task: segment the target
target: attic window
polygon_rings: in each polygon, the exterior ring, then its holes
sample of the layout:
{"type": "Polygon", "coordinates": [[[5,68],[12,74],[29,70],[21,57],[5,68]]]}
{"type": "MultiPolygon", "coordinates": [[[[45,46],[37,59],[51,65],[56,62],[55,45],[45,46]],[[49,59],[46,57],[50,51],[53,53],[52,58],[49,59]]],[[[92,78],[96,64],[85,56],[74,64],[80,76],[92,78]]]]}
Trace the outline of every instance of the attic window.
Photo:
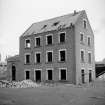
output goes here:
{"type": "Polygon", "coordinates": [[[47,27],[47,25],[45,25],[41,28],[43,29],[47,27]]]}
{"type": "Polygon", "coordinates": [[[57,26],[59,24],[59,20],[58,22],[53,23],[53,26],[57,26]]]}
{"type": "Polygon", "coordinates": [[[86,30],[87,23],[86,19],[84,19],[83,22],[84,27],[86,30]]]}

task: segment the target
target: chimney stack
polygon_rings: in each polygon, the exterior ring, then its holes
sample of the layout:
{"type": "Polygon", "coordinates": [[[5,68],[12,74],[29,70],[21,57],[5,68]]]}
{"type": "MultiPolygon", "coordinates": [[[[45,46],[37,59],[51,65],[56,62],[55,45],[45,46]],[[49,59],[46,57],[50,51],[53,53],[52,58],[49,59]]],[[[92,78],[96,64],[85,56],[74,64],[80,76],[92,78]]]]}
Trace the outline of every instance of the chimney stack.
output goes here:
{"type": "Polygon", "coordinates": [[[74,9],[74,14],[72,15],[76,15],[77,13],[76,9],[75,11],[74,9]]]}

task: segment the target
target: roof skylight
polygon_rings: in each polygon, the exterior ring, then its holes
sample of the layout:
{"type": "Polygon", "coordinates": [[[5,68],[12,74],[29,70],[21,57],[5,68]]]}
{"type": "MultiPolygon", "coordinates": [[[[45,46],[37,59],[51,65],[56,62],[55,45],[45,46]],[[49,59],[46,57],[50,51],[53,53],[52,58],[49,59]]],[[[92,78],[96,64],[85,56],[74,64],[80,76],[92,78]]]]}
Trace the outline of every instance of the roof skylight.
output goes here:
{"type": "Polygon", "coordinates": [[[58,21],[54,23],[53,22],[53,26],[57,26],[59,23],[59,21],[58,21]]]}

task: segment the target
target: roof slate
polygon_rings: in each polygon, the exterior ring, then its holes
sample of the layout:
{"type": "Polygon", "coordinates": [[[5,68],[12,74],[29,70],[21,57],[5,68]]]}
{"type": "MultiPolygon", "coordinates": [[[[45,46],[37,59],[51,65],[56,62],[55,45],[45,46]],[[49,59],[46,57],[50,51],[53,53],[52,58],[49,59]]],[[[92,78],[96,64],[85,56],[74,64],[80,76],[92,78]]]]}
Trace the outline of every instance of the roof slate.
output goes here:
{"type": "Polygon", "coordinates": [[[6,60],[9,61],[19,61],[20,60],[19,55],[15,55],[15,56],[10,57],[6,60]]]}
{"type": "Polygon", "coordinates": [[[72,24],[70,23],[75,24],[78,18],[82,12],[84,12],[84,10],[82,11],[80,11],[76,13],[73,13],[62,16],[50,19],[43,21],[39,21],[41,22],[34,23],[24,32],[22,36],[27,36],[39,33],[41,33],[49,31],[55,30],[61,27],[65,28],[70,26],[72,24]],[[57,23],[55,26],[54,23],[57,23]]]}

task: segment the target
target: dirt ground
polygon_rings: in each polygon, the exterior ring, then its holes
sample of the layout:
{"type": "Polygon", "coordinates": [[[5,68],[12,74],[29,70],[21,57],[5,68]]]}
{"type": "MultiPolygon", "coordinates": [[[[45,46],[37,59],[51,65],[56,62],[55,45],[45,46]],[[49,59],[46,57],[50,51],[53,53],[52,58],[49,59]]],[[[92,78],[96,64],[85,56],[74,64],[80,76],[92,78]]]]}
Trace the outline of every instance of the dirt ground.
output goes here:
{"type": "Polygon", "coordinates": [[[64,84],[62,85],[60,84],[56,86],[44,86],[33,88],[18,89],[14,88],[15,89],[9,88],[0,88],[0,105],[105,105],[105,81],[96,81],[90,85],[82,86],[77,86],[69,84],[65,85],[64,84]]]}

